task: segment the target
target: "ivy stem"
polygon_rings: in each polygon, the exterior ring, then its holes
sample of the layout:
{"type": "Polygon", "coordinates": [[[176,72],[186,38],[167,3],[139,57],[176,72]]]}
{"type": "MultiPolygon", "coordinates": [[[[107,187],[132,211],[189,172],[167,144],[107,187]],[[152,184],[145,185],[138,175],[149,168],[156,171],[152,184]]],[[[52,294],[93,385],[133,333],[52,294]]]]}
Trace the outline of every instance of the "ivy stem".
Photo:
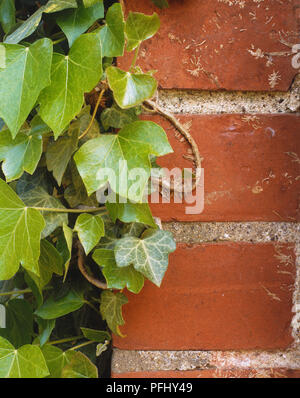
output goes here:
{"type": "Polygon", "coordinates": [[[41,211],[51,212],[64,213],[94,213],[98,212],[105,213],[108,211],[105,209],[99,208],[81,209],[74,209],[58,208],[54,208],[36,207],[29,207],[29,208],[41,211]]]}
{"type": "Polygon", "coordinates": [[[140,48],[140,44],[139,44],[136,49],[135,52],[132,62],[130,69],[131,70],[133,69],[136,63],[138,56],[140,48]]]}
{"type": "MultiPolygon", "coordinates": [[[[97,287],[101,289],[108,289],[107,285],[96,278],[88,274],[88,273],[84,265],[84,262],[85,256],[83,248],[80,242],[78,241],[77,245],[78,249],[78,267],[82,275],[92,284],[97,287]]],[[[87,304],[93,307],[92,304],[87,302],[87,304]]]]}
{"type": "Polygon", "coordinates": [[[92,118],[88,126],[84,132],[79,136],[79,140],[86,136],[86,135],[89,131],[93,123],[98,109],[101,101],[105,92],[105,88],[103,88],[99,95],[92,117],[92,118]]]}
{"type": "Polygon", "coordinates": [[[63,37],[63,38],[53,41],[53,45],[59,44],[59,43],[64,41],[65,39],[66,41],[66,37],[63,37]]]}
{"type": "Polygon", "coordinates": [[[85,301],[85,305],[86,304],[91,308],[99,315],[99,312],[95,306],[88,301],[85,301]]]}
{"type": "Polygon", "coordinates": [[[68,350],[75,350],[88,345],[95,343],[95,341],[89,341],[85,342],[76,346],[73,347],[68,350]]]}
{"type": "MultiPolygon", "coordinates": [[[[33,293],[31,289],[22,289],[24,290],[19,290],[11,291],[0,293],[0,297],[5,296],[15,295],[19,295],[29,293],[33,293]]],[[[53,289],[53,288],[49,286],[50,287],[46,287],[42,290],[49,290],[53,289]]]]}
{"type": "Polygon", "coordinates": [[[75,336],[62,339],[48,342],[49,345],[56,345],[65,343],[79,340],[80,339],[84,338],[84,336],[82,335],[80,336],[75,336]]]}

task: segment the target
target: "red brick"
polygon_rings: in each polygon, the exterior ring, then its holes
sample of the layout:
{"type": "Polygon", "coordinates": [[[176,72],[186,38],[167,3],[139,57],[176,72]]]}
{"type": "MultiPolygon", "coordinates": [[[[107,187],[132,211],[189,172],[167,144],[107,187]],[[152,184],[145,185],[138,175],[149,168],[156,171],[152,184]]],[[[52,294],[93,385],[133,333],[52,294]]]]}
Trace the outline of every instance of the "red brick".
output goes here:
{"type": "Polygon", "coordinates": [[[287,348],[292,342],[291,330],[292,308],[292,299],[295,270],[293,248],[285,246],[277,247],[272,244],[221,243],[223,244],[207,244],[190,246],[179,244],[177,250],[170,257],[170,265],[160,289],[147,281],[140,295],[126,293],[130,303],[124,306],[125,326],[121,328],[125,338],[114,337],[114,346],[123,349],[148,350],[191,350],[266,349],[287,348]],[[283,265],[277,253],[288,255],[283,265]]]}
{"type": "MultiPolygon", "coordinates": [[[[260,1],[249,0],[243,1],[211,0],[207,1],[199,0],[170,0],[170,9],[160,10],[148,0],[126,0],[127,10],[143,12],[150,14],[155,10],[161,17],[161,28],[157,35],[142,45],[138,64],[145,70],[158,70],[156,76],[161,87],[168,89],[175,88],[245,90],[287,90],[298,71],[292,67],[292,58],[291,47],[282,42],[292,45],[299,43],[296,13],[297,0],[287,0],[283,2],[270,0],[260,1]],[[271,75],[276,76],[273,85],[271,75]],[[267,53],[271,56],[260,56],[267,53]]],[[[119,60],[120,68],[128,69],[133,56],[131,53],[119,60]]]]}
{"type": "Polygon", "coordinates": [[[227,370],[227,369],[222,370],[216,369],[211,369],[207,370],[183,371],[168,371],[138,372],[116,373],[112,373],[112,378],[180,378],[300,378],[300,370],[284,369],[231,369],[227,370]]]}
{"type": "MultiPolygon", "coordinates": [[[[198,145],[200,153],[203,158],[205,199],[204,210],[201,214],[190,215],[186,213],[186,203],[176,204],[172,200],[170,204],[151,204],[154,215],[165,221],[177,220],[182,221],[294,221],[300,220],[299,209],[299,201],[300,169],[299,165],[300,147],[300,117],[295,115],[252,115],[253,120],[248,121],[249,115],[236,115],[188,115],[178,117],[183,123],[192,122],[190,131],[198,145]]],[[[174,130],[170,124],[161,117],[150,117],[164,127],[174,150],[173,154],[159,158],[158,163],[162,166],[170,168],[177,167],[193,167],[192,162],[182,158],[188,153],[189,145],[185,142],[181,142],[175,138],[174,130]]]]}

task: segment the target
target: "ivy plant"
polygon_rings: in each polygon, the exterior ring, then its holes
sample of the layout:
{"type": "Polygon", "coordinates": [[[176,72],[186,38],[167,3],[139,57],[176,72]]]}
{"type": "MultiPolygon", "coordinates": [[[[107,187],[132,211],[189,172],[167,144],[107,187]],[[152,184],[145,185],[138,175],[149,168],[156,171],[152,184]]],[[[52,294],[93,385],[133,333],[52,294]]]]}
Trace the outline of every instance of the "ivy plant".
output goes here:
{"type": "MultiPolygon", "coordinates": [[[[0,330],[0,377],[27,378],[95,378],[99,376],[96,360],[109,346],[112,332],[121,336],[120,326],[124,324],[122,308],[128,302],[124,289],[136,294],[142,290],[145,278],[160,287],[168,265],[168,256],[176,247],[171,234],[158,228],[145,199],[152,167],[157,167],[155,159],[172,152],[165,131],[157,124],[139,119],[144,102],[155,94],[157,84],[152,72],[143,71],[136,64],[141,43],[153,37],[160,27],[158,14],[148,15],[128,11],[125,19],[123,2],[96,0],[0,0],[0,260],[0,303],[4,306],[6,322],[0,330]],[[130,70],[121,70],[115,60],[126,52],[133,52],[130,70]],[[128,177],[135,169],[142,170],[141,177],[134,181],[128,177]],[[128,171],[124,175],[124,163],[128,171]]],[[[162,8],[169,6],[166,0],[151,0],[154,4],[162,8]]]]}

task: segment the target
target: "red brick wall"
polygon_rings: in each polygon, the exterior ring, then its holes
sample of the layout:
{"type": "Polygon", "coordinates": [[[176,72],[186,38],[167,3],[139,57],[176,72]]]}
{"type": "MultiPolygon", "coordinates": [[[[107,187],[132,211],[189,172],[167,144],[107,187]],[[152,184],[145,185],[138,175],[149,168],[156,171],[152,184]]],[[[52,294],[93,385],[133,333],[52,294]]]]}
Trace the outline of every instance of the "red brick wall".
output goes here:
{"type": "MultiPolygon", "coordinates": [[[[212,98],[220,88],[235,93],[242,91],[236,98],[246,98],[250,91],[255,91],[268,104],[269,98],[282,103],[280,97],[290,93],[293,80],[299,71],[293,65],[292,46],[298,43],[299,16],[299,2],[291,0],[282,1],[170,0],[170,9],[160,10],[146,0],[125,0],[127,10],[160,13],[161,29],[156,37],[145,42],[137,63],[145,70],[158,69],[157,77],[166,102],[180,89],[180,101],[186,101],[184,114],[177,115],[180,122],[189,123],[189,130],[198,144],[205,173],[205,209],[200,215],[185,215],[184,204],[152,204],[153,213],[165,222],[164,227],[174,231],[178,244],[178,250],[171,255],[169,268],[160,290],[148,282],[140,295],[128,294],[129,302],[124,308],[126,324],[122,329],[125,338],[114,337],[113,377],[300,377],[297,309],[298,270],[296,254],[300,252],[296,223],[299,219],[300,114],[288,110],[278,115],[275,108],[267,113],[241,114],[235,113],[236,103],[226,104],[226,109],[232,105],[232,114],[223,114],[221,102],[216,114],[200,114],[194,111],[189,90],[193,89],[192,101],[196,104],[203,90],[211,90],[212,98]],[[184,229],[192,231],[203,222],[208,223],[208,229],[221,228],[232,231],[238,224],[243,232],[238,240],[229,233],[224,235],[225,243],[217,234],[215,239],[200,234],[190,245],[188,236],[180,234],[181,222],[190,223],[184,229]],[[196,370],[191,352],[196,350],[201,357],[201,351],[209,351],[210,361],[196,370]],[[157,361],[154,353],[163,350],[169,359],[168,366],[157,361]],[[138,355],[146,359],[154,355],[154,363],[148,366],[143,361],[129,362],[138,355]],[[174,350],[186,357],[186,363],[178,364],[172,357],[174,350]],[[272,225],[273,235],[268,232],[272,225]],[[281,230],[280,238],[275,232],[281,230]]],[[[173,127],[160,116],[143,116],[161,123],[165,128],[175,152],[161,160],[160,165],[170,167],[191,167],[191,163],[182,156],[188,153],[188,145],[177,138],[173,127]]],[[[119,60],[119,66],[126,70],[131,63],[132,53],[119,60]]]]}

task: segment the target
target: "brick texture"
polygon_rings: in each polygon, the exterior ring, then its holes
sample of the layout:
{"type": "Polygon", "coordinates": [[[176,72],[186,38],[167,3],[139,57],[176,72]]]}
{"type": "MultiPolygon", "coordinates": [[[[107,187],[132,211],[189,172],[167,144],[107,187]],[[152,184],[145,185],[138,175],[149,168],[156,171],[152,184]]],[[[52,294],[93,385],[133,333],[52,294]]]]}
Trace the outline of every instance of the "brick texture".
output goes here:
{"type": "MultiPolygon", "coordinates": [[[[138,62],[145,70],[158,70],[157,75],[160,87],[168,89],[175,88],[195,89],[260,90],[287,90],[298,71],[292,65],[292,58],[296,55],[291,52],[291,47],[298,42],[297,14],[299,16],[299,5],[297,0],[276,1],[272,0],[259,1],[255,0],[238,1],[218,0],[171,0],[169,9],[161,10],[151,4],[149,0],[126,0],[127,10],[143,12],[150,14],[155,10],[161,17],[161,28],[157,35],[143,44],[138,62]]],[[[129,54],[119,60],[119,66],[125,69],[129,67],[133,55],[129,54]]]]}
{"type": "MultiPolygon", "coordinates": [[[[299,220],[299,191],[300,181],[299,174],[300,138],[300,117],[296,115],[185,115],[178,118],[184,124],[188,122],[190,131],[198,145],[200,153],[203,158],[202,166],[204,170],[204,190],[205,194],[204,211],[200,214],[186,214],[186,204],[182,203],[160,204],[151,204],[153,214],[165,221],[295,221],[299,220]]],[[[175,131],[171,125],[161,117],[150,117],[164,127],[170,140],[174,153],[158,159],[159,164],[170,169],[174,167],[193,167],[193,163],[182,157],[188,154],[189,146],[186,142],[182,142],[175,137],[175,131]]]]}
{"type": "Polygon", "coordinates": [[[138,295],[126,293],[130,303],[124,306],[125,326],[121,328],[126,338],[113,337],[113,345],[121,349],[150,350],[204,350],[215,349],[219,350],[238,349],[274,349],[288,347],[293,341],[290,327],[292,316],[292,299],[295,269],[293,247],[287,246],[276,246],[272,244],[251,244],[222,243],[187,246],[182,244],[178,245],[177,251],[171,255],[169,269],[160,289],[149,283],[146,284],[142,292],[138,295]]]}
{"type": "Polygon", "coordinates": [[[213,369],[209,370],[181,371],[165,371],[143,372],[112,373],[112,377],[115,378],[183,378],[300,378],[300,370],[280,369],[262,369],[258,370],[252,369],[230,369],[228,370],[213,369]]]}

